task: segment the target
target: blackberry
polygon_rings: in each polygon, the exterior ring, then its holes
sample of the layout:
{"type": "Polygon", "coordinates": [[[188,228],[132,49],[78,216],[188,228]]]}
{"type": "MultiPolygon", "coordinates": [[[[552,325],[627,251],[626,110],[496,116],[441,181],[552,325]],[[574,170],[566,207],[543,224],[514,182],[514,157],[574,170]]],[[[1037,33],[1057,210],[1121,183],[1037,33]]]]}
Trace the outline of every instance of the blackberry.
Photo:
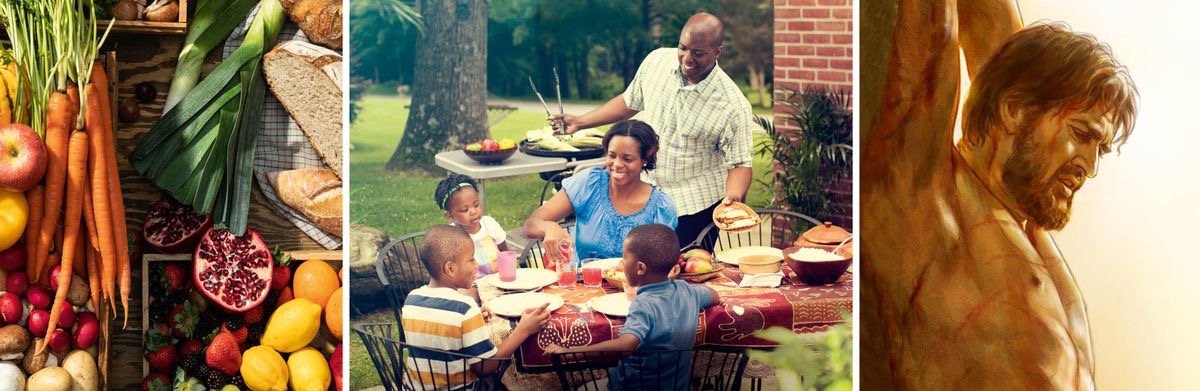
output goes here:
{"type": "Polygon", "coordinates": [[[208,377],[212,372],[216,372],[215,370],[209,367],[206,364],[202,363],[196,367],[196,369],[193,374],[193,377],[197,378],[197,379],[202,381],[208,377]]]}
{"type": "Polygon", "coordinates": [[[225,327],[231,331],[236,331],[240,329],[244,326],[244,322],[243,318],[239,317],[231,317],[224,322],[225,327]]]}
{"type": "Polygon", "coordinates": [[[222,321],[220,313],[222,311],[211,308],[201,313],[192,334],[192,338],[199,340],[208,335],[220,325],[222,321]]]}
{"type": "Polygon", "coordinates": [[[230,383],[243,390],[247,389],[247,387],[242,376],[238,373],[231,377],[230,383]]]}
{"type": "Polygon", "coordinates": [[[188,373],[195,375],[199,367],[201,367],[204,363],[203,349],[189,353],[182,358],[179,365],[188,373]]]}
{"type": "Polygon", "coordinates": [[[216,370],[211,370],[206,377],[201,380],[207,388],[211,390],[216,390],[221,388],[225,385],[229,383],[229,376],[226,375],[216,370]]]}
{"type": "Polygon", "coordinates": [[[249,344],[256,344],[260,342],[262,337],[265,332],[266,327],[265,322],[261,322],[257,324],[251,325],[248,327],[247,342],[249,344]]]}
{"type": "Polygon", "coordinates": [[[163,300],[154,300],[149,307],[149,312],[151,323],[160,323],[164,324],[168,323],[168,318],[172,309],[163,300]]]}

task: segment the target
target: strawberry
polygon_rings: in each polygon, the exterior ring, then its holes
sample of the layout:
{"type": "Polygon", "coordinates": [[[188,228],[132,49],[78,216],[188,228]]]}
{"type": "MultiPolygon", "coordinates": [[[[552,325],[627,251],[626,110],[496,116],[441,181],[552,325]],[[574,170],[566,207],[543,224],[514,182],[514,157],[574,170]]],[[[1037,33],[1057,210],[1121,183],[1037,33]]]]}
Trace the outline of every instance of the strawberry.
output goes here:
{"type": "Polygon", "coordinates": [[[168,322],[176,337],[190,338],[197,323],[200,311],[197,305],[186,299],[183,303],[176,305],[169,315],[168,322]]]}
{"type": "Polygon", "coordinates": [[[172,391],[172,384],[171,379],[162,373],[154,372],[150,372],[144,379],[141,385],[141,391],[172,391]]]}
{"type": "Polygon", "coordinates": [[[273,252],[274,258],[277,262],[272,271],[271,290],[279,290],[288,286],[291,281],[291,268],[287,265],[290,260],[290,255],[285,254],[278,252],[278,247],[277,245],[273,252]]]}
{"type": "Polygon", "coordinates": [[[243,318],[244,324],[249,325],[257,324],[263,320],[264,316],[264,311],[262,305],[260,305],[252,308],[243,314],[243,318]]]}
{"type": "Polygon", "coordinates": [[[177,358],[176,351],[174,344],[175,340],[171,335],[171,330],[164,325],[159,324],[158,327],[153,327],[144,334],[145,346],[145,358],[150,367],[162,371],[168,371],[174,364],[177,358]]]}
{"type": "Polygon", "coordinates": [[[241,353],[238,340],[234,335],[225,331],[221,331],[212,341],[206,349],[206,354],[205,361],[208,366],[230,376],[238,373],[241,365],[241,353]]]}
{"type": "Polygon", "coordinates": [[[183,342],[179,348],[178,351],[179,356],[186,356],[192,352],[199,351],[203,349],[203,344],[198,341],[194,340],[188,340],[183,342]]]}
{"type": "Polygon", "coordinates": [[[161,284],[170,290],[175,291],[183,289],[189,281],[189,274],[185,268],[178,264],[172,263],[165,266],[161,284]]]}
{"type": "Polygon", "coordinates": [[[276,306],[282,305],[283,304],[294,299],[294,294],[291,287],[284,287],[280,292],[276,306]]]}

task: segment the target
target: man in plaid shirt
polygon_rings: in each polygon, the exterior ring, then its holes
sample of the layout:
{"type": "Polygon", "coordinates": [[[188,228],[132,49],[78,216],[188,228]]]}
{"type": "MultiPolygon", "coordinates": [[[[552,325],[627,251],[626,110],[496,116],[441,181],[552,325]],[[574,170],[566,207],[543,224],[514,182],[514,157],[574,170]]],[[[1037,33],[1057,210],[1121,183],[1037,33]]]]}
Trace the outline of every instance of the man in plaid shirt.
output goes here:
{"type": "Polygon", "coordinates": [[[613,98],[601,107],[580,116],[565,115],[548,118],[557,130],[564,123],[566,133],[611,124],[643,112],[659,137],[658,167],[649,174],[648,180],[672,198],[678,210],[679,219],[676,231],[681,245],[686,246],[696,240],[700,231],[712,222],[712,213],[717,205],[744,201],[752,178],[751,130],[754,125],[750,104],[737,86],[716,63],[722,52],[724,28],[720,20],[711,14],[700,13],[690,17],[681,32],[678,48],[660,48],[650,53],[641,64],[634,79],[623,94],[613,98]]]}

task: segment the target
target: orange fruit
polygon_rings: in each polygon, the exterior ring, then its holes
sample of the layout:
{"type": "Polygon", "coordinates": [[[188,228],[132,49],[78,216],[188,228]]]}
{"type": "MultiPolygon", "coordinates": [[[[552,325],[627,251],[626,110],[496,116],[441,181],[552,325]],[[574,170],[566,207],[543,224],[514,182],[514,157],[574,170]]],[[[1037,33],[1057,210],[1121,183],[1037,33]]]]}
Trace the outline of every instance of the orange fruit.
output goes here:
{"type": "Polygon", "coordinates": [[[328,327],[334,336],[336,338],[340,340],[342,336],[342,288],[337,288],[330,296],[328,301],[325,306],[325,319],[328,327]]]}
{"type": "Polygon", "coordinates": [[[309,260],[304,262],[297,268],[293,277],[293,290],[295,298],[304,298],[316,303],[323,305],[327,303],[332,293],[340,287],[340,282],[335,271],[327,262],[320,260],[309,260]]]}

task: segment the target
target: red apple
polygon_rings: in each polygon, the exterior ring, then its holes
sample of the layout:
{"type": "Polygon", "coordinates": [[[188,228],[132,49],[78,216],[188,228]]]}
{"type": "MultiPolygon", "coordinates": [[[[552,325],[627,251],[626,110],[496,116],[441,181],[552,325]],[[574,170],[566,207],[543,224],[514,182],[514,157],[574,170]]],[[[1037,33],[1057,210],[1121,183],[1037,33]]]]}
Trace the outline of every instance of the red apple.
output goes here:
{"type": "Polygon", "coordinates": [[[41,180],[46,171],[47,159],[47,152],[44,144],[33,129],[23,124],[15,123],[0,126],[0,190],[12,192],[23,192],[30,189],[41,180]]]}
{"type": "Polygon", "coordinates": [[[488,138],[480,142],[482,151],[494,151],[499,149],[499,145],[497,141],[492,139],[488,138]]]}

